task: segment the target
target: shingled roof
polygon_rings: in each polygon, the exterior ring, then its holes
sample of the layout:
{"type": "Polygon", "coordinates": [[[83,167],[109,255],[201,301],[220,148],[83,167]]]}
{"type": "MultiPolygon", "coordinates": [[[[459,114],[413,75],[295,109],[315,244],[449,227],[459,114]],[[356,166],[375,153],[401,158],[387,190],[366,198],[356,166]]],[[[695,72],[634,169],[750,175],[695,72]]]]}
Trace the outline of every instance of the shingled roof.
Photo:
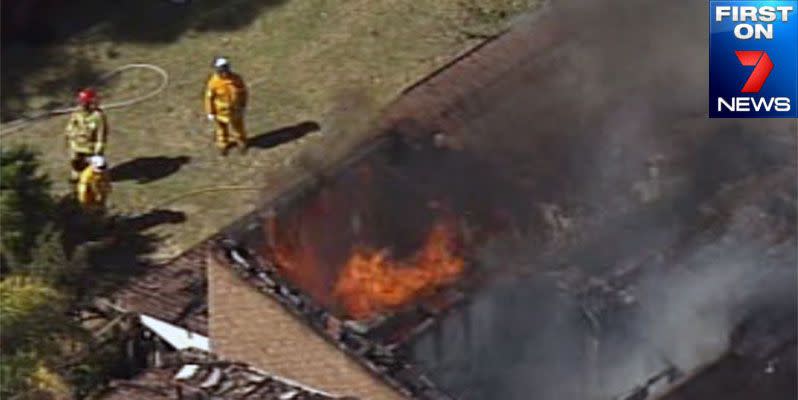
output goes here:
{"type": "Polygon", "coordinates": [[[794,399],[798,394],[795,378],[796,374],[796,356],[798,350],[794,341],[763,359],[730,353],[727,354],[714,363],[692,375],[672,390],[657,400],[698,400],[720,398],[731,400],[760,399],[794,399]]]}
{"type": "Polygon", "coordinates": [[[138,374],[134,377],[128,380],[119,380],[112,382],[109,389],[102,398],[109,400],[128,400],[132,399],[141,400],[167,400],[175,398],[176,393],[170,383],[172,378],[177,371],[177,368],[150,368],[138,374]]]}
{"type": "Polygon", "coordinates": [[[149,266],[145,266],[146,270],[142,275],[112,295],[110,299],[116,306],[127,311],[151,316],[200,334],[207,335],[208,329],[206,262],[206,253],[211,243],[210,240],[200,244],[167,263],[149,266]]]}
{"type": "Polygon", "coordinates": [[[104,398],[113,400],[118,399],[159,400],[216,398],[223,399],[304,400],[317,400],[342,399],[289,380],[263,372],[246,364],[222,360],[212,353],[192,352],[179,352],[168,365],[160,368],[155,367],[145,370],[132,379],[112,382],[111,388],[104,398]]]}

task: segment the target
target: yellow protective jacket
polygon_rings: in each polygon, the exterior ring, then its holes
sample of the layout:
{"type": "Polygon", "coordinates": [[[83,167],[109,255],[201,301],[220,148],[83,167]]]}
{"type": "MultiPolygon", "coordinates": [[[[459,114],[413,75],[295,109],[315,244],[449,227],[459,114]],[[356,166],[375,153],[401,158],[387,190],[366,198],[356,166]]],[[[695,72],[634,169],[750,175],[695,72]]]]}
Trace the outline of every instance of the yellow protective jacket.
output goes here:
{"type": "Polygon", "coordinates": [[[204,99],[205,110],[207,114],[212,114],[221,122],[227,123],[233,118],[241,116],[241,113],[247,105],[248,95],[246,86],[242,78],[238,74],[230,73],[223,77],[219,73],[214,73],[207,81],[204,99]]]}
{"type": "Polygon", "coordinates": [[[74,112],[70,118],[66,128],[66,135],[70,148],[74,152],[93,154],[103,154],[105,148],[108,135],[108,124],[104,113],[99,107],[89,111],[82,109],[74,112]]]}
{"type": "Polygon", "coordinates": [[[106,199],[111,192],[112,188],[108,172],[99,172],[90,166],[83,170],[79,178],[77,190],[77,195],[79,203],[84,207],[88,208],[97,207],[104,207],[106,199]]]}

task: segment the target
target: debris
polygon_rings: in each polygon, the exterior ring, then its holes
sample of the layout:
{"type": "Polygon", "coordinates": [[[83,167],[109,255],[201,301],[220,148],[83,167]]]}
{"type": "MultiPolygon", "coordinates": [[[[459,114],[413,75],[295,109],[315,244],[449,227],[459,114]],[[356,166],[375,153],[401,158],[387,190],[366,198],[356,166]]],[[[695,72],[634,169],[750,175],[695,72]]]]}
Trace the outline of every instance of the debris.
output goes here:
{"type": "Polygon", "coordinates": [[[196,373],[199,369],[199,366],[195,364],[187,364],[182,367],[174,377],[175,380],[184,380],[192,378],[196,373]]]}
{"type": "Polygon", "coordinates": [[[220,382],[222,378],[222,373],[221,369],[217,367],[218,368],[213,368],[209,376],[200,384],[200,388],[206,389],[211,388],[217,386],[220,382]]]}

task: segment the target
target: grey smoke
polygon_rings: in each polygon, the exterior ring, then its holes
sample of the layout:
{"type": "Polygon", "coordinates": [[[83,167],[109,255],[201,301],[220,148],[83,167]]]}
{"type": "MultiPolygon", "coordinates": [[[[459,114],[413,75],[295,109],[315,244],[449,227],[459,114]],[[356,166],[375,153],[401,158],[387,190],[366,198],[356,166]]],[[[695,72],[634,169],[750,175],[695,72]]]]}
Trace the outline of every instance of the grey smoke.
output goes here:
{"type": "MultiPolygon", "coordinates": [[[[500,279],[475,298],[470,317],[460,310],[442,323],[442,339],[421,338],[414,355],[450,388],[465,399],[610,399],[627,392],[670,365],[688,372],[729,352],[734,329],[755,310],[791,311],[796,303],[796,236],[794,231],[796,199],[796,120],[760,121],[709,120],[704,117],[707,106],[707,4],[693,1],[555,1],[553,17],[580,38],[541,57],[533,58],[464,105],[472,111],[463,140],[469,149],[515,179],[527,182],[530,210],[542,204],[557,204],[574,223],[558,253],[540,259],[541,249],[552,244],[534,237],[485,247],[478,264],[506,272],[508,263],[534,276],[500,279]],[[600,361],[595,385],[586,392],[583,386],[590,369],[582,351],[588,326],[578,296],[563,287],[584,285],[591,278],[607,281],[615,263],[630,262],[647,247],[666,253],[643,264],[646,274],[625,286],[622,294],[608,290],[607,296],[630,296],[635,304],[629,318],[603,322],[611,326],[599,345],[612,354],[600,361]],[[662,156],[663,197],[652,207],[641,206],[632,188],[648,176],[646,160],[662,156]],[[716,223],[702,231],[703,210],[714,207],[716,223]],[[463,318],[472,318],[470,338],[463,336],[463,318]],[[776,179],[772,186],[758,185],[758,180],[776,179]],[[723,192],[736,184],[736,193],[723,192]]],[[[543,227],[537,225],[527,229],[537,234],[543,227]]]]}

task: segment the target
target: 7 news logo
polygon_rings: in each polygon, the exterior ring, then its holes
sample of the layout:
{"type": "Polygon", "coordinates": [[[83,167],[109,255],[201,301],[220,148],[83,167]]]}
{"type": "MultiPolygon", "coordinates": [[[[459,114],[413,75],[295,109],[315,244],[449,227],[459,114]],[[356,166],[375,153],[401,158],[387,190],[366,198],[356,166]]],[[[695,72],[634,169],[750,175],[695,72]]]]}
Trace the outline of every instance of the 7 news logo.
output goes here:
{"type": "Polygon", "coordinates": [[[727,117],[743,118],[760,117],[798,117],[798,23],[796,13],[798,9],[798,0],[788,1],[727,1],[710,1],[710,79],[709,114],[710,118],[727,117]]]}
{"type": "Polygon", "coordinates": [[[764,84],[767,78],[772,70],[774,65],[767,53],[763,51],[748,51],[738,50],[735,53],[741,64],[745,66],[754,66],[754,68],[741,90],[742,93],[758,93],[764,84]]]}

